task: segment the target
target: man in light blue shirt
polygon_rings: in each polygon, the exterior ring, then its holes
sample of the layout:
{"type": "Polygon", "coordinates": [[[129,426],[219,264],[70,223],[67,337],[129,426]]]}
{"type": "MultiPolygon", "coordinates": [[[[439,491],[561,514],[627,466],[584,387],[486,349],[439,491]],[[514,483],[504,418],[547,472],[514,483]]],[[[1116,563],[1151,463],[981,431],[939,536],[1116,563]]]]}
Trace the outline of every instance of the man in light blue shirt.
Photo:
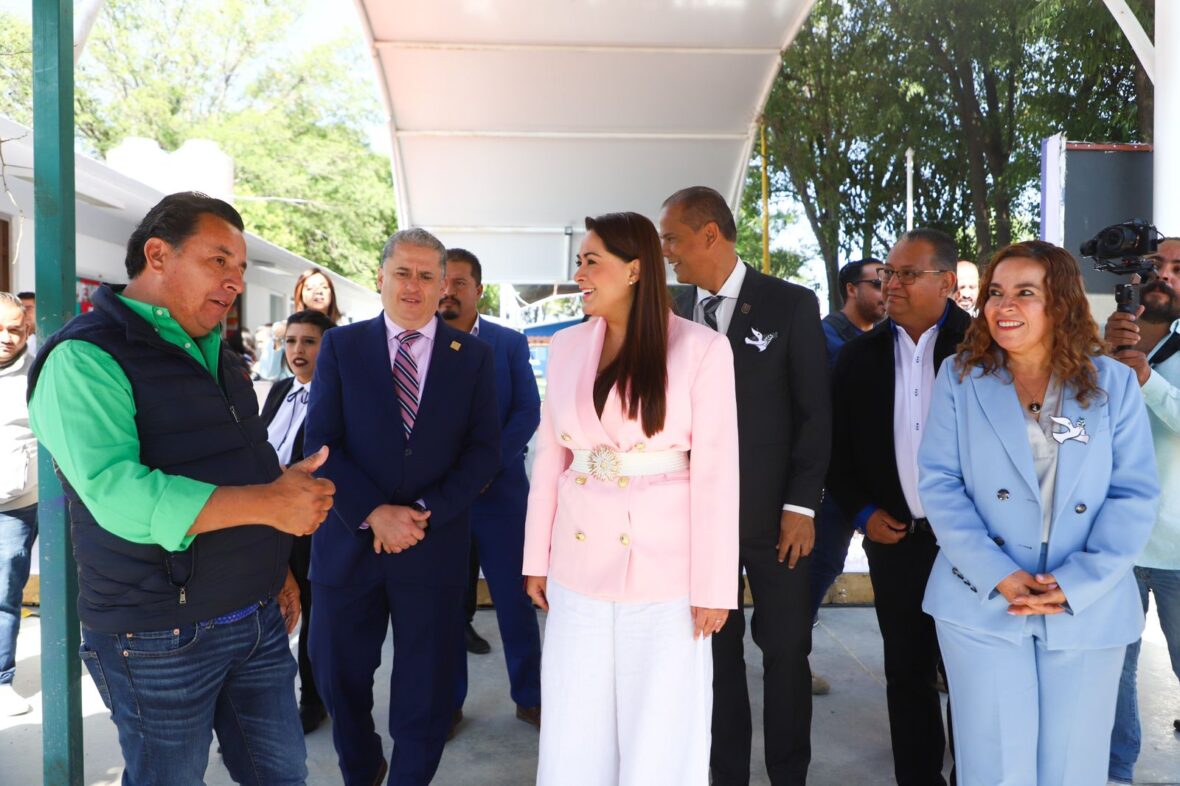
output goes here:
{"type": "MultiPolygon", "coordinates": [[[[1141,308],[1137,317],[1115,312],[1106,325],[1106,338],[1112,347],[1131,347],[1114,353],[1115,357],[1136,371],[1149,414],[1162,493],[1155,528],[1134,569],[1146,612],[1150,593],[1155,595],[1157,611],[1169,650],[1173,671],[1180,680],[1180,238],[1169,238],[1161,242],[1153,259],[1158,277],[1141,288],[1141,308]]],[[[1140,642],[1127,647],[1112,737],[1109,777],[1115,783],[1131,783],[1140,745],[1136,676],[1140,642]]]]}

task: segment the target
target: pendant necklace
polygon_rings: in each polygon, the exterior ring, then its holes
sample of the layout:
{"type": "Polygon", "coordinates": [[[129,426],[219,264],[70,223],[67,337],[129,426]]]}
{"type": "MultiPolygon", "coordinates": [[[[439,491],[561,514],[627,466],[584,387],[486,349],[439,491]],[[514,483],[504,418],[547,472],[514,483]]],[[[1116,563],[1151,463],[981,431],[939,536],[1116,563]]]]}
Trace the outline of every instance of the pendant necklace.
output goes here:
{"type": "MultiPolygon", "coordinates": [[[[1027,407],[1030,412],[1038,416],[1042,408],[1042,402],[1031,395],[1026,387],[1013,374],[1012,377],[1015,383],[1030,401],[1027,407]]],[[[1046,380],[1045,389],[1048,385],[1048,380],[1046,380]]]]}

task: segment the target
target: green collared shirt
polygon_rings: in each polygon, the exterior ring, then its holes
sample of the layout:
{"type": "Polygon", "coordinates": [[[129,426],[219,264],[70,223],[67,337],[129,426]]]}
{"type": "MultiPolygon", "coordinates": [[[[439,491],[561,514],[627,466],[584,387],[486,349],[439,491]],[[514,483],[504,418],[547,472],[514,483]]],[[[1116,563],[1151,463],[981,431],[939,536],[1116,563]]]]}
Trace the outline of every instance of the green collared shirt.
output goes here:
{"type": "MultiPolygon", "coordinates": [[[[158,545],[170,551],[184,551],[194,538],[186,534],[215,489],[214,485],[148,468],[140,462],[140,445],[132,386],[123,370],[110,354],[86,340],[67,340],[58,345],[44,362],[29,409],[30,426],[42,444],[48,449],[96,521],[109,532],[130,542],[158,545]]],[[[217,380],[221,341],[220,328],[201,338],[191,338],[166,309],[119,295],[120,300],[155,329],[161,338],[185,350],[217,380]]]]}

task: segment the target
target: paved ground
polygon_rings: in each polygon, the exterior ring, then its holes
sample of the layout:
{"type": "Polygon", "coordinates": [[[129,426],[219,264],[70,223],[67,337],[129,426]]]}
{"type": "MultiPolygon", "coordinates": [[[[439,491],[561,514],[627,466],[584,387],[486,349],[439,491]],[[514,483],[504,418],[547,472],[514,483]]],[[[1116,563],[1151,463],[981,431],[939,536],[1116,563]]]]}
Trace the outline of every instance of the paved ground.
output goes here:
{"type": "MultiPolygon", "coordinates": [[[[814,786],[874,786],[892,783],[879,631],[871,608],[824,608],[815,636],[813,668],[833,681],[833,693],[814,702],[813,761],[809,782],[814,786]]],[[[448,745],[435,783],[444,786],[522,786],[533,781],[537,741],[536,731],[513,717],[493,611],[480,610],[475,625],[493,644],[492,655],[470,657],[472,693],[465,709],[466,718],[456,739],[448,745]]],[[[1172,731],[1172,719],[1180,716],[1180,688],[1170,670],[1166,649],[1153,613],[1143,646],[1140,693],[1145,744],[1136,784],[1180,784],[1180,736],[1172,731]]],[[[19,642],[16,687],[36,705],[33,713],[17,718],[0,718],[0,785],[31,786],[41,783],[41,724],[39,684],[39,628],[37,618],[26,619],[19,642]]],[[[89,678],[83,685],[85,781],[88,786],[115,786],[121,777],[121,761],[115,730],[89,678]]],[[[310,785],[337,786],[341,783],[328,729],[324,726],[308,737],[310,785]]],[[[761,707],[755,706],[755,784],[768,784],[762,766],[762,747],[759,739],[761,707]]],[[[206,775],[209,786],[231,783],[215,752],[206,775]]],[[[760,664],[758,657],[749,658],[752,695],[760,696],[760,664]]],[[[389,644],[383,666],[377,677],[378,697],[388,690],[389,644]]],[[[756,652],[747,635],[747,653],[756,652]]]]}

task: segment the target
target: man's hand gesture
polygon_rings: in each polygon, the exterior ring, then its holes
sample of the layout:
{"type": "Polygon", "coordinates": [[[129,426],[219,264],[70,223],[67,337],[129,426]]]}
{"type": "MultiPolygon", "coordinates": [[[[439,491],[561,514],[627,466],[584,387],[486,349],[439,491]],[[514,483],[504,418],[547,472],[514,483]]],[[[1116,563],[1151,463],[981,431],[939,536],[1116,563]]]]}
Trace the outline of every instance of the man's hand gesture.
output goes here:
{"type": "Polygon", "coordinates": [[[274,528],[298,536],[311,535],[325,519],[332,506],[335,487],[331,480],[313,477],[313,473],[327,460],[329,450],[326,444],[315,454],[287,468],[280,477],[269,485],[275,512],[274,528]]]}

